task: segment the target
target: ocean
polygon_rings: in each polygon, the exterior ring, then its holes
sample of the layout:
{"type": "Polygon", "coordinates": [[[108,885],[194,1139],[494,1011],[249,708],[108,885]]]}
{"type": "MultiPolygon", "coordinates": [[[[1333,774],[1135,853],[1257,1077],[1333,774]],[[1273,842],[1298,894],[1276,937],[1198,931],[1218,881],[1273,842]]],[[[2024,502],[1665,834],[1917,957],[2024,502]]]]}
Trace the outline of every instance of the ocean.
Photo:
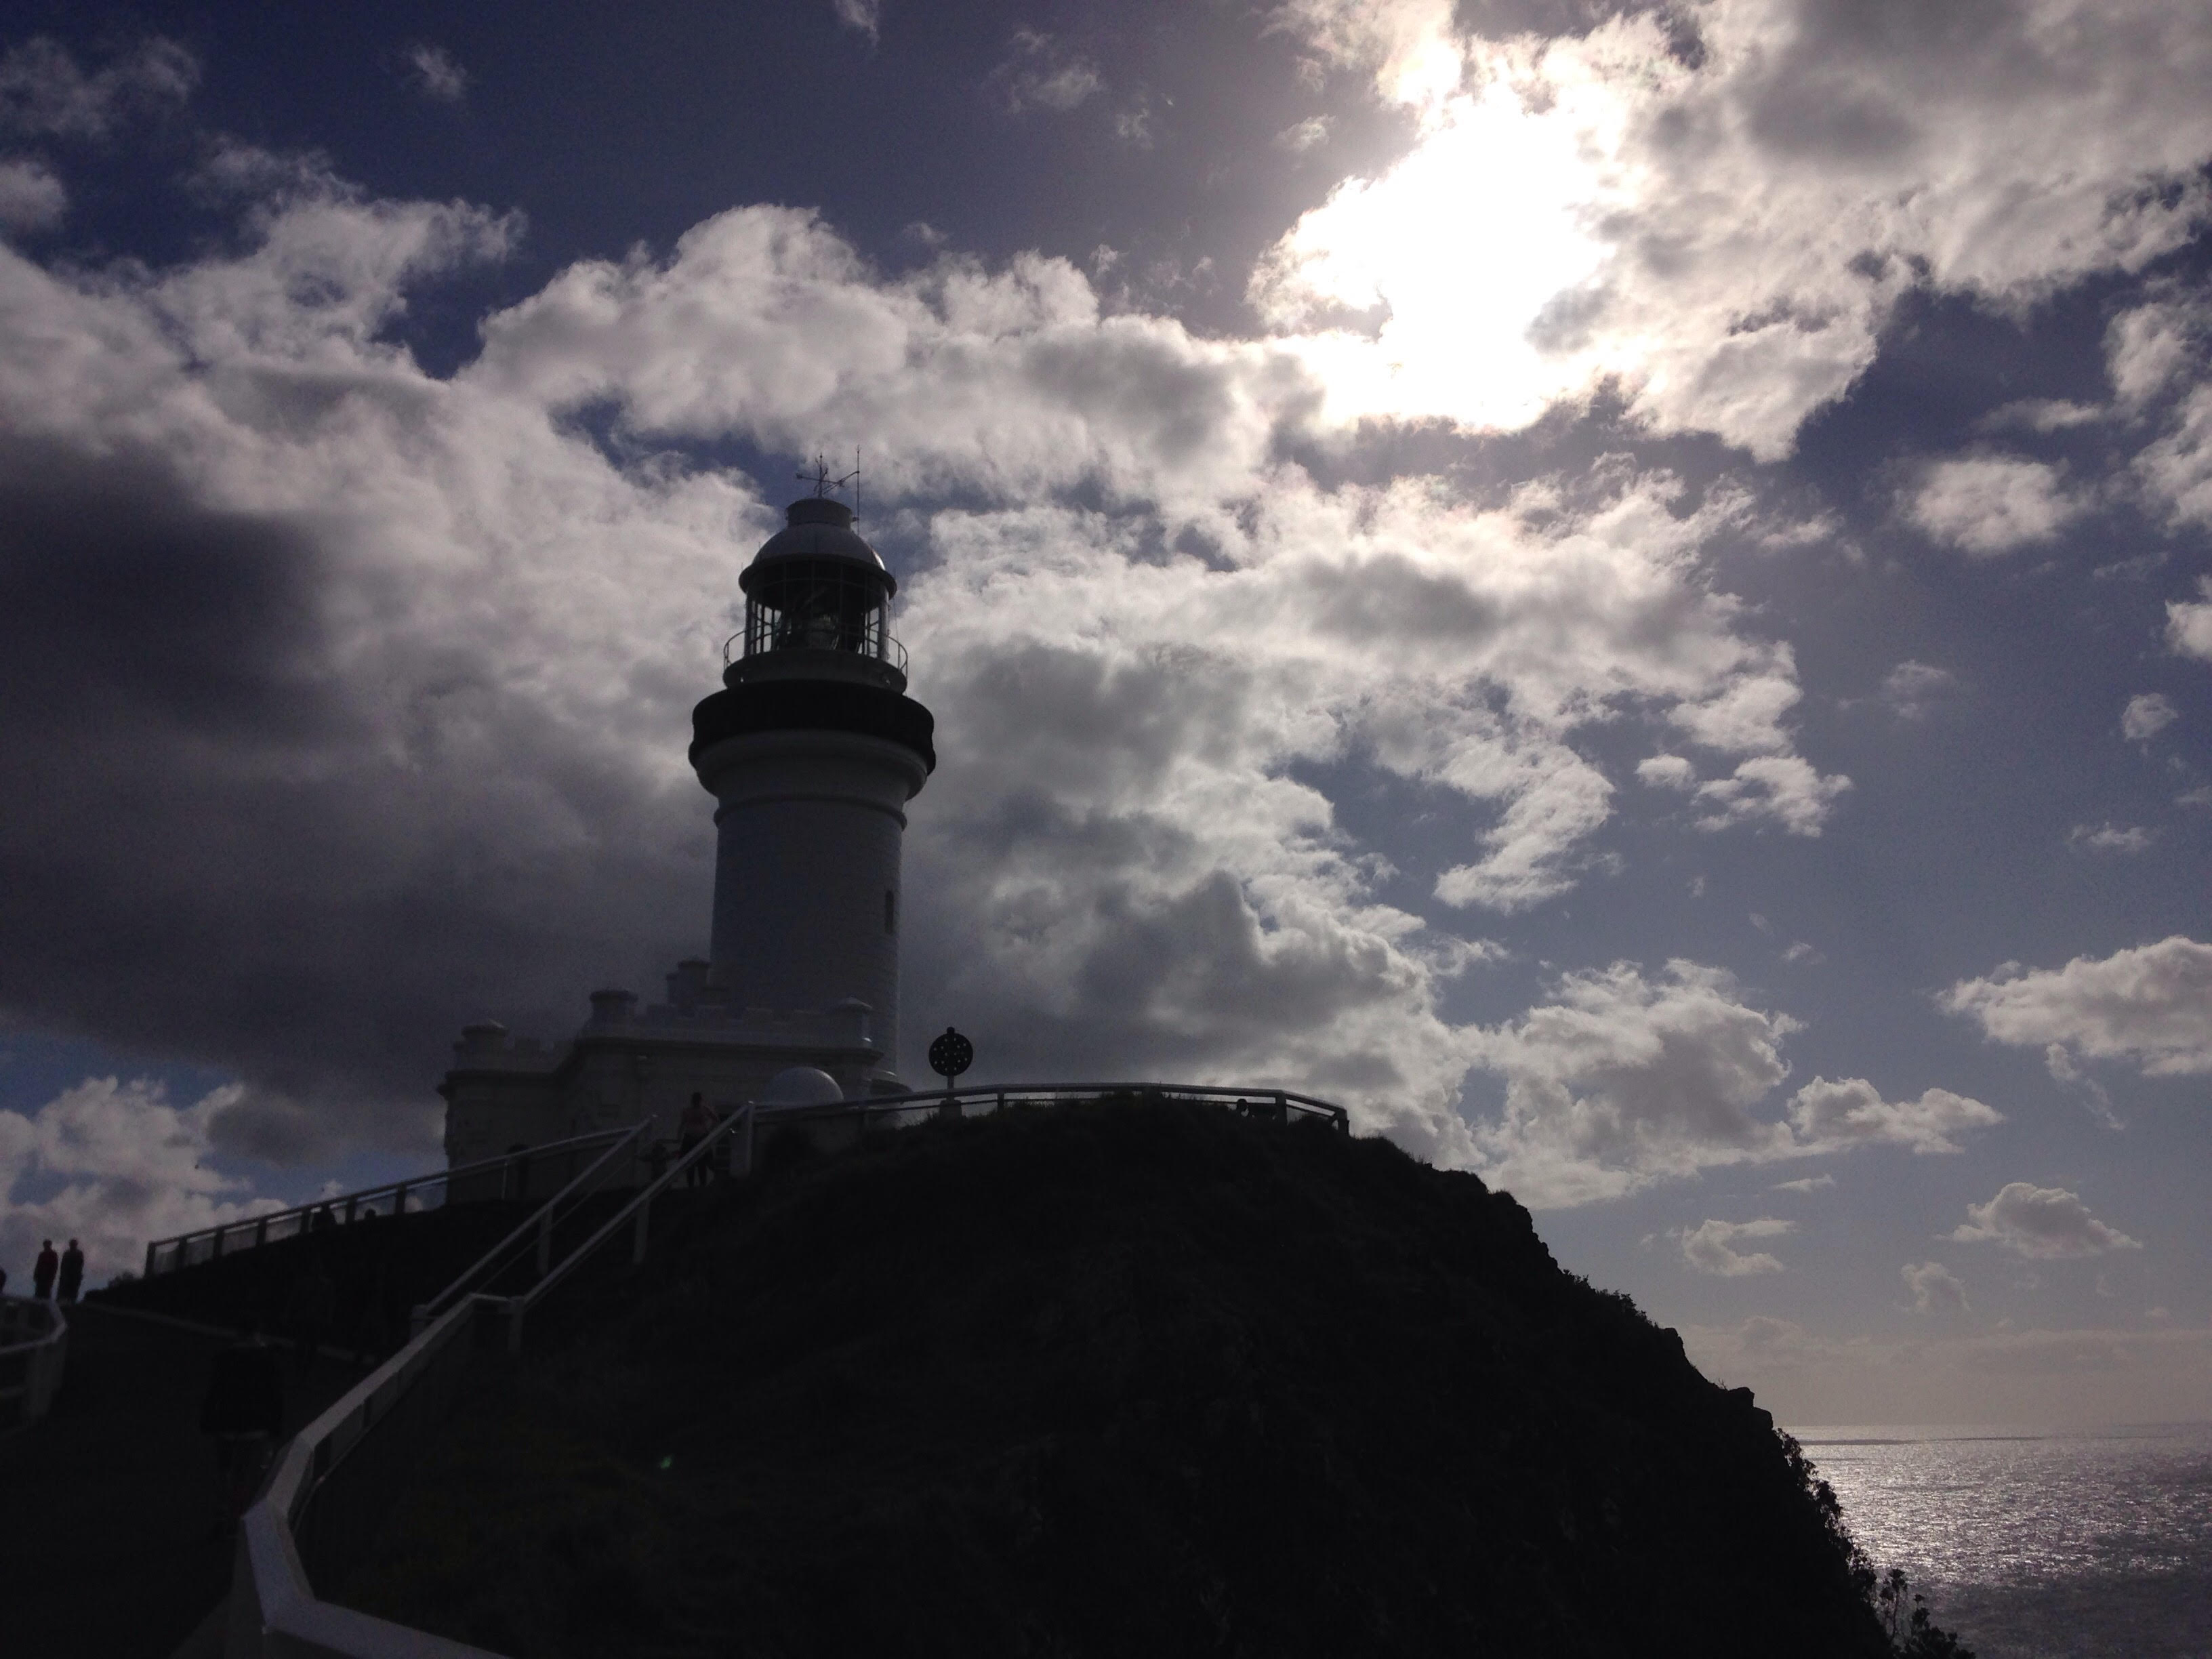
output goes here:
{"type": "Polygon", "coordinates": [[[1810,1427],[1792,1431],[1842,1501],[1848,1527],[1879,1570],[1901,1566],[1928,1599],[1936,1624],[1955,1631],[1981,1659],[2212,1659],[2212,1424],[2186,1424],[2050,1432],[2021,1428],[1810,1427]]]}

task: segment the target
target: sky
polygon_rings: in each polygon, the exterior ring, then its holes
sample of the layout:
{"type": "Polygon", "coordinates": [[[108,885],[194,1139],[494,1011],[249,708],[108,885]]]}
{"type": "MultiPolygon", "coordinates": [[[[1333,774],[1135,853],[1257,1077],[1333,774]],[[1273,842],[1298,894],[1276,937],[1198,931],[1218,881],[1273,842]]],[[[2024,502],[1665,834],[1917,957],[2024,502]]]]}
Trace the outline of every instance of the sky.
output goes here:
{"type": "Polygon", "coordinates": [[[1346,1103],[1358,1128],[1513,1191],[1562,1262],[1679,1328],[1700,1365],[1797,1424],[2212,1419],[2212,14],[2177,0],[1714,0],[1656,7],[1552,0],[694,3],[283,8],[18,0],[0,26],[0,1264],[25,1277],[40,1237],[82,1237],[97,1281],[162,1234],[439,1164],[438,1079],[466,1021],[562,1037],[600,984],[641,989],[707,943],[713,826],[684,751],[741,605],[736,579],[817,454],[861,457],[860,525],[899,575],[898,632],[940,755],[907,831],[903,1071],[947,1023],[974,1036],[976,1081],[1121,1079],[1282,1085],[1346,1103]]]}

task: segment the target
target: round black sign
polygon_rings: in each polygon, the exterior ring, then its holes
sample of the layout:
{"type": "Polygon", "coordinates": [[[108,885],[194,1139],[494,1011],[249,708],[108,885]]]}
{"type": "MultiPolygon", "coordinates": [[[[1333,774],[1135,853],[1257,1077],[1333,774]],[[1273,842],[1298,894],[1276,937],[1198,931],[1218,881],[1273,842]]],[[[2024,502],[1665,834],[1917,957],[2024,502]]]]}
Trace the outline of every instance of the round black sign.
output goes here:
{"type": "Polygon", "coordinates": [[[943,1034],[933,1041],[927,1052],[927,1060],[933,1070],[945,1079],[948,1083],[969,1069],[973,1061],[974,1051],[972,1042],[949,1025],[943,1034]]]}

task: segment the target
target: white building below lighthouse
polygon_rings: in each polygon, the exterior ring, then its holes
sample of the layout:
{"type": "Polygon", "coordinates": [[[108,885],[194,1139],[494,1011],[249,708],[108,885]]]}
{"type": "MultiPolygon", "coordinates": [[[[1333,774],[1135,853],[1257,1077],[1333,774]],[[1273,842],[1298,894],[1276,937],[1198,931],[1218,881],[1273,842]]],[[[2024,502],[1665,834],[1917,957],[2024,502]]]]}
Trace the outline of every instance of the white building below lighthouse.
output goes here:
{"type": "Polygon", "coordinates": [[[725,1111],[758,1098],[775,1075],[797,1066],[826,1072],[847,1097],[902,1091],[896,1073],[901,851],[906,806],[934,768],[933,715],[906,693],[905,655],[887,628],[896,581],[841,501],[818,495],[797,501],[739,579],[746,603],[741,652],[724,669],[724,688],[696,705],[690,759],[702,786],[716,798],[716,873],[708,957],[684,961],[667,976],[665,1000],[647,1004],[626,989],[593,992],[589,1020],[562,1044],[514,1038],[493,1022],[465,1027],[440,1091],[447,1102],[446,1152],[453,1164],[652,1117],[656,1136],[670,1135],[693,1091],[725,1111]]]}

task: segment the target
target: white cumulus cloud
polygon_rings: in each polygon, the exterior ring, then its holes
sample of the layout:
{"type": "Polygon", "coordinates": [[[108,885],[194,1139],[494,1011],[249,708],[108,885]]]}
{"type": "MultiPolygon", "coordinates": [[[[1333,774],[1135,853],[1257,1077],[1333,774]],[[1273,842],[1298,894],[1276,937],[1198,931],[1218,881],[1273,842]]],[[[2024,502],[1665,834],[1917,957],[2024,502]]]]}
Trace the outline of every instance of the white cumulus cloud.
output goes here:
{"type": "Polygon", "coordinates": [[[109,1077],[87,1079],[27,1115],[0,1109],[0,1260],[27,1265],[43,1240],[80,1239],[88,1258],[88,1283],[96,1285],[119,1270],[138,1270],[148,1241],[282,1207],[276,1200],[254,1199],[249,1182],[210,1170],[203,1161],[216,1148],[211,1127],[243,1092],[235,1085],[216,1090],[187,1108],[174,1106],[159,1083],[109,1077]]]}
{"type": "Polygon", "coordinates": [[[2166,604],[2168,647],[2177,653],[2212,662],[2212,577],[2200,578],[2199,591],[2205,597],[2199,602],[2175,601],[2166,604]]]}
{"type": "Polygon", "coordinates": [[[2057,469],[2045,464],[2002,457],[1967,457],[1939,461],[1927,465],[1901,502],[1906,520],[1930,538],[1977,556],[1990,556],[2023,545],[2048,541],[2085,510],[2082,503],[2066,493],[2057,469]]]}
{"type": "Polygon", "coordinates": [[[1928,1089],[1915,1101],[1888,1102],[1865,1079],[1848,1079],[1833,1081],[1818,1078],[1797,1090],[1790,1105],[1790,1120],[1802,1151],[1835,1151],[1861,1145],[1885,1144],[1904,1146],[1920,1155],[1960,1152],[1959,1134],[2003,1122],[2002,1115],[1979,1101],[1938,1088],[1928,1089]]]}
{"type": "Polygon", "coordinates": [[[1793,1231],[1796,1224],[1786,1220],[1763,1218],[1743,1223],[1729,1223],[1711,1218],[1678,1235],[1684,1259],[1698,1271],[1718,1276],[1738,1277],[1784,1271],[1784,1263],[1767,1251],[1740,1251],[1734,1248],[1739,1239],[1782,1237],[1793,1231]]]}
{"type": "Polygon", "coordinates": [[[2129,1061],[2150,1076],[2212,1073],[2212,947],[2176,934],[2155,944],[2120,951],[2105,958],[2075,957],[2061,969],[2030,970],[2008,963],[1990,976],[1962,981],[1944,993],[1941,1001],[1950,1011],[1976,1020],[1990,1040],[2048,1050],[2054,1045],[2084,1057],[2129,1061]]]}
{"type": "Polygon", "coordinates": [[[1934,1261],[1915,1265],[1906,1265],[1900,1269],[1902,1278],[1913,1299],[1914,1311],[1924,1314],[1968,1314],[1971,1310],[1963,1284],[1943,1265],[1934,1261]]]}
{"type": "Polygon", "coordinates": [[[1995,1243],[2024,1257],[2039,1260],[2074,1258],[2142,1248],[2141,1243],[2095,1218],[2075,1193],[2061,1188],[2044,1188],[2025,1182],[2008,1182],[1987,1203],[1968,1206],[1969,1219],[1947,1237],[1956,1242],[1995,1243]]]}
{"type": "Polygon", "coordinates": [[[1548,1000],[1517,1021],[1474,1033],[1475,1064],[1504,1080],[1502,1111],[1474,1128],[1485,1170],[1533,1206],[1558,1206],[1609,1197],[1710,1167],[1835,1154],[1884,1144],[1929,1155],[1959,1152],[1959,1136],[2003,1121],[1991,1107],[1947,1091],[1930,1088],[1915,1101],[1887,1102],[1865,1080],[1815,1079],[1800,1088],[1780,1115],[1770,1115],[1769,1100],[1789,1073],[1782,1043],[1799,1025],[1790,1016],[1753,1007],[1726,972],[1680,960],[1649,976],[1634,963],[1562,975],[1548,1000]]]}
{"type": "Polygon", "coordinates": [[[2124,738],[2131,742],[2146,742],[2179,719],[2179,712],[2169,698],[2160,693],[2139,694],[2130,699],[2123,711],[2121,727],[2124,738]]]}

